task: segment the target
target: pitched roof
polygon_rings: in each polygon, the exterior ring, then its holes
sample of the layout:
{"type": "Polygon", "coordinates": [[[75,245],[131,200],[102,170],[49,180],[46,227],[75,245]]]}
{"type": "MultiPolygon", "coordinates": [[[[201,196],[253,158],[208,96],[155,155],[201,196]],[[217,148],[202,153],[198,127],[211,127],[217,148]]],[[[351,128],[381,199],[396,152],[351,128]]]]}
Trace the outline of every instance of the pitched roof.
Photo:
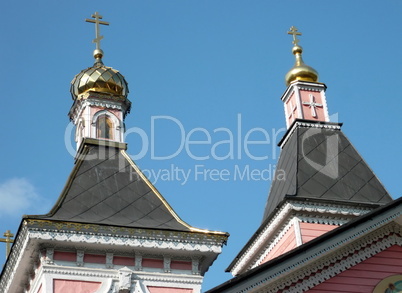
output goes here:
{"type": "Polygon", "coordinates": [[[393,200],[376,176],[340,129],[341,124],[329,123],[316,123],[309,121],[297,120],[285,136],[285,140],[276,169],[284,176],[276,175],[271,187],[265,209],[263,220],[267,219],[284,199],[311,199],[362,204],[385,204],[393,200]]]}
{"type": "Polygon", "coordinates": [[[125,144],[111,143],[101,146],[100,141],[87,139],[82,148],[80,155],[64,189],[55,205],[47,215],[26,216],[26,218],[84,223],[94,223],[103,225],[122,226],[132,228],[143,228],[193,232],[201,232],[223,234],[227,233],[209,231],[192,227],[179,218],[167,202],[158,191],[149,181],[125,152],[125,144]]]}
{"type": "Polygon", "coordinates": [[[334,241],[336,237],[347,238],[347,241],[343,240],[344,245],[351,245],[351,239],[357,239],[361,238],[363,233],[356,232],[363,230],[365,235],[374,232],[374,229],[369,229],[366,227],[384,227],[385,224],[394,221],[400,225],[402,214],[402,197],[401,197],[383,206],[379,207],[368,213],[352,220],[347,223],[316,238],[296,248],[233,278],[205,292],[207,293],[224,292],[246,292],[245,288],[237,289],[240,287],[249,286],[248,282],[254,282],[254,284],[262,285],[263,283],[268,284],[270,278],[282,277],[279,271],[286,267],[297,273],[296,268],[304,265],[297,259],[300,257],[313,261],[319,258],[317,251],[321,251],[324,255],[330,250],[334,251],[334,241]],[[355,233],[355,237],[351,238],[349,233],[355,233]]]}

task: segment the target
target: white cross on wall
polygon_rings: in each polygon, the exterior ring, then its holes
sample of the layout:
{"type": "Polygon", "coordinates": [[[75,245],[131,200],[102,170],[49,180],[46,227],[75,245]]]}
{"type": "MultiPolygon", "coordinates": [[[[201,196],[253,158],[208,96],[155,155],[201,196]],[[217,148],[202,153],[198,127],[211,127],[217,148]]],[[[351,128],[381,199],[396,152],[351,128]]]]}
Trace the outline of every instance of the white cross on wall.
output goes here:
{"type": "Polygon", "coordinates": [[[309,95],[310,99],[310,102],[304,102],[303,100],[302,104],[305,105],[309,106],[311,109],[311,113],[312,117],[317,117],[316,107],[322,108],[323,106],[322,104],[318,103],[315,102],[315,97],[311,94],[309,95]]]}

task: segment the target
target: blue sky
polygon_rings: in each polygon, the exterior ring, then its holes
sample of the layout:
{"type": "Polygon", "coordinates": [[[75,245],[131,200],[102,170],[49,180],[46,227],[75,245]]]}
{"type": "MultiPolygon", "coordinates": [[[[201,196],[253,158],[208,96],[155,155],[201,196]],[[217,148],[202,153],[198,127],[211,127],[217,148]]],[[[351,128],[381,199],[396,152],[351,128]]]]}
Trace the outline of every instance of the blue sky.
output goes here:
{"type": "MultiPolygon", "coordinates": [[[[193,172],[186,182],[179,178],[156,180],[155,184],[183,220],[196,227],[225,231],[231,234],[228,244],[206,276],[203,289],[208,289],[230,278],[224,270],[259,226],[271,181],[261,178],[234,178],[234,170],[273,170],[279,153],[276,145],[284,131],[285,119],[280,98],[285,89],[284,76],[293,65],[291,37],[286,34],[291,25],[297,26],[302,33],[300,44],[304,50],[303,59],[320,73],[320,81],[328,85],[327,100],[330,114],[338,114],[339,121],[344,123],[343,130],[395,199],[402,194],[401,176],[399,169],[401,163],[402,127],[400,120],[402,94],[400,88],[402,72],[402,1],[277,1],[211,0],[97,1],[6,1],[2,6],[1,47],[1,68],[3,131],[1,149],[0,188],[0,233],[10,228],[15,233],[23,214],[46,213],[56,201],[73,166],[73,158],[66,147],[65,134],[69,122],[67,114],[72,104],[69,87],[74,75],[93,64],[94,26],[83,21],[98,10],[111,25],[101,28],[105,65],[118,69],[128,80],[133,108],[126,120],[127,130],[136,127],[144,130],[158,157],[176,155],[169,159],[154,159],[150,147],[144,156],[136,160],[140,168],[156,172],[174,167],[193,172]],[[237,142],[244,142],[247,132],[256,128],[265,129],[270,143],[239,148],[237,142]],[[194,175],[197,164],[199,169],[229,170],[228,181],[194,175]],[[228,138],[222,128],[228,129],[233,135],[233,158],[221,159],[231,151],[229,144],[212,146],[228,138]],[[179,150],[183,137],[181,129],[190,140],[205,141],[210,134],[210,143],[189,146],[179,150]],[[154,124],[152,142],[152,120],[154,124]]],[[[143,146],[140,137],[133,132],[127,138],[130,155],[137,155],[143,146]]],[[[264,140],[264,131],[254,131],[248,140],[264,140]]]]}

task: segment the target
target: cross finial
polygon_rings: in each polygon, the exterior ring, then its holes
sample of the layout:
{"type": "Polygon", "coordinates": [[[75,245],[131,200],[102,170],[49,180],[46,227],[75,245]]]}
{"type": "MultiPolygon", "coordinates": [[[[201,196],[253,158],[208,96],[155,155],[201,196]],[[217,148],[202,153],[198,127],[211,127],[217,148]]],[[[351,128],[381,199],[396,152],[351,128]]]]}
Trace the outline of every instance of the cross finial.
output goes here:
{"type": "Polygon", "coordinates": [[[294,26],[292,26],[288,32],[289,35],[293,35],[293,39],[292,43],[296,46],[297,46],[300,40],[296,37],[302,35],[302,33],[297,31],[299,30],[294,26]]]}
{"type": "Polygon", "coordinates": [[[93,41],[93,43],[96,43],[96,50],[101,50],[100,47],[100,42],[103,38],[104,37],[100,35],[100,31],[99,26],[100,24],[105,25],[109,25],[109,23],[104,21],[99,20],[103,18],[98,12],[94,12],[96,13],[90,16],[95,19],[85,19],[87,23],[88,22],[95,23],[95,33],[96,37],[93,41]]]}
{"type": "Polygon", "coordinates": [[[12,237],[13,239],[14,235],[15,234],[12,234],[10,230],[7,230],[4,234],[4,236],[7,238],[0,238],[0,242],[5,242],[6,244],[6,257],[7,257],[10,251],[11,247],[11,243],[13,243],[12,237]]]}

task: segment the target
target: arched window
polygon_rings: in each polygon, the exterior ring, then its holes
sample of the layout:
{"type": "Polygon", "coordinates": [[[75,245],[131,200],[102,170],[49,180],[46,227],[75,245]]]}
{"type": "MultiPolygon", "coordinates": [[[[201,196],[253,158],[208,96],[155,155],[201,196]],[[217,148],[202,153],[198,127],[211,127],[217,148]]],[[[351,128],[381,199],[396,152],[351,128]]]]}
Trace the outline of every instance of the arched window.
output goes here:
{"type": "Polygon", "coordinates": [[[100,138],[109,139],[113,139],[113,123],[109,117],[106,116],[108,115],[101,115],[103,116],[99,116],[97,122],[97,137],[100,138]]]}

